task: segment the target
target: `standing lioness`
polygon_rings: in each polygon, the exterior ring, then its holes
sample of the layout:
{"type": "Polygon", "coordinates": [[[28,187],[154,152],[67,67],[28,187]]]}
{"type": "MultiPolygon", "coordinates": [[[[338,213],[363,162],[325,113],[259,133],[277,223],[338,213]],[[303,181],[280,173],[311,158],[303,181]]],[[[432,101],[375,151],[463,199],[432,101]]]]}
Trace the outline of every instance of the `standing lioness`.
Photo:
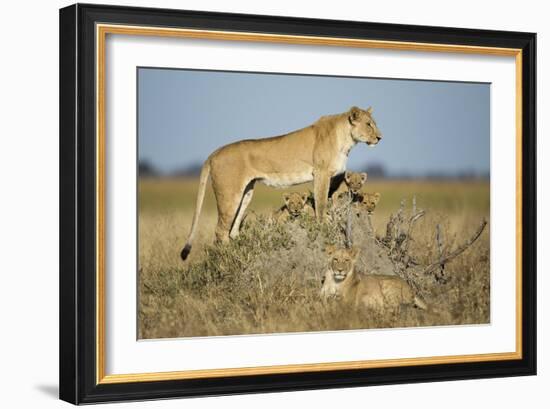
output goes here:
{"type": "Polygon", "coordinates": [[[252,197],[255,182],[260,182],[270,186],[282,188],[313,181],[316,218],[322,221],[326,216],[326,209],[331,178],[345,171],[348,155],[352,147],[361,141],[374,146],[382,137],[372,116],[372,109],[363,110],[355,106],[345,113],[322,117],[311,126],[280,136],[261,139],[239,141],[222,147],[211,154],[202,167],[195,212],[188,240],[180,255],[184,261],[189,254],[196,231],[208,178],[210,174],[217,204],[218,220],[215,233],[217,240],[224,241],[237,236],[243,215],[252,197]]]}

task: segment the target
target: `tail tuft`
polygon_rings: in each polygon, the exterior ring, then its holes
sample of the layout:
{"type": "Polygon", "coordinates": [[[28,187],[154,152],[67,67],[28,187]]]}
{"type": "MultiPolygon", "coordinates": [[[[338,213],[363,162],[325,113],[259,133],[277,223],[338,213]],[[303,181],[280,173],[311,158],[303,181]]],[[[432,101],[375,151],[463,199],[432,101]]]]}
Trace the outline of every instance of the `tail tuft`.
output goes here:
{"type": "Polygon", "coordinates": [[[190,244],[186,244],[182,251],[181,252],[181,258],[184,262],[186,260],[189,255],[191,251],[192,246],[190,244]]]}

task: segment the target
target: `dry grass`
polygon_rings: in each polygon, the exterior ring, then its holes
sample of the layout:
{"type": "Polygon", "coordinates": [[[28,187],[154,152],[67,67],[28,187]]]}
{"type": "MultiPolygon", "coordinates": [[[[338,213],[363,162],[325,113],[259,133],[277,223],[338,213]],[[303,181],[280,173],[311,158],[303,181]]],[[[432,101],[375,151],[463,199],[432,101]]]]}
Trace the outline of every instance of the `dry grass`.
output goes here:
{"type": "MultiPolygon", "coordinates": [[[[445,266],[446,282],[438,281],[431,275],[422,275],[417,269],[413,278],[421,294],[433,307],[428,312],[406,307],[396,314],[355,310],[338,302],[324,303],[319,299],[320,277],[326,265],[323,249],[327,243],[343,242],[343,237],[337,225],[320,226],[312,219],[305,217],[283,224],[270,224],[266,215],[281,204],[282,191],[258,187],[250,207],[256,216],[248,218],[238,239],[226,245],[212,245],[216,217],[215,204],[210,190],[207,195],[201,217],[199,234],[189,260],[184,264],[178,257],[189,230],[197,188],[196,180],[175,179],[157,180],[151,179],[140,182],[139,246],[139,338],[155,338],[314,331],[347,329],[487,323],[489,319],[489,229],[464,253],[445,266]]],[[[396,211],[402,198],[417,196],[418,206],[429,212],[415,227],[411,251],[419,262],[428,264],[437,259],[434,226],[441,223],[447,251],[454,249],[472,234],[482,218],[489,216],[489,184],[482,182],[469,183],[447,182],[369,182],[367,191],[380,191],[382,198],[372,220],[377,234],[383,235],[389,214],[396,211]]],[[[363,257],[361,268],[366,272],[393,273],[382,249],[360,239],[366,237],[365,224],[358,220],[354,225],[354,238],[362,245],[363,257]]],[[[302,186],[295,190],[308,189],[302,186]]]]}

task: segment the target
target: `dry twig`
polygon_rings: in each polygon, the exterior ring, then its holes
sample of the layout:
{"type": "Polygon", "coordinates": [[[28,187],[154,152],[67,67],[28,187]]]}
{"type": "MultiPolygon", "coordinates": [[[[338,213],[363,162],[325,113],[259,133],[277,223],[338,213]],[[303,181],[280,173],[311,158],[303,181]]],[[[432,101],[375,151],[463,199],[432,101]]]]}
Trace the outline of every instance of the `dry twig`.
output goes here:
{"type": "Polygon", "coordinates": [[[487,224],[487,220],[483,219],[473,236],[455,250],[447,255],[436,262],[431,264],[425,269],[423,273],[427,275],[431,273],[440,266],[444,264],[453,259],[464,252],[468,248],[479,238],[487,224]]]}

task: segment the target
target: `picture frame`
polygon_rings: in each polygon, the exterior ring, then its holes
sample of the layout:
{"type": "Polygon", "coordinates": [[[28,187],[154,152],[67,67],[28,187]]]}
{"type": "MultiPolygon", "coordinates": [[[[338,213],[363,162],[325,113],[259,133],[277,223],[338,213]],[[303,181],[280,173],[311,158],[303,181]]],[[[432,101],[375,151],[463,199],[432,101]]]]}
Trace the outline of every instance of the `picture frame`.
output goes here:
{"type": "Polygon", "coordinates": [[[60,10],[60,396],[62,400],[76,404],[117,401],[300,390],[527,375],[536,375],[536,48],[536,34],[529,33],[404,25],[158,9],[76,4],[60,10]],[[386,50],[401,52],[447,53],[452,55],[507,56],[515,60],[515,137],[516,155],[514,188],[516,197],[515,208],[515,350],[507,352],[333,362],[300,363],[229,368],[111,374],[106,373],[106,295],[109,291],[106,275],[106,237],[108,181],[105,169],[106,141],[106,88],[112,85],[105,82],[106,38],[118,35],[143,38],[196,39],[251,43],[258,49],[267,44],[386,50]]]}

